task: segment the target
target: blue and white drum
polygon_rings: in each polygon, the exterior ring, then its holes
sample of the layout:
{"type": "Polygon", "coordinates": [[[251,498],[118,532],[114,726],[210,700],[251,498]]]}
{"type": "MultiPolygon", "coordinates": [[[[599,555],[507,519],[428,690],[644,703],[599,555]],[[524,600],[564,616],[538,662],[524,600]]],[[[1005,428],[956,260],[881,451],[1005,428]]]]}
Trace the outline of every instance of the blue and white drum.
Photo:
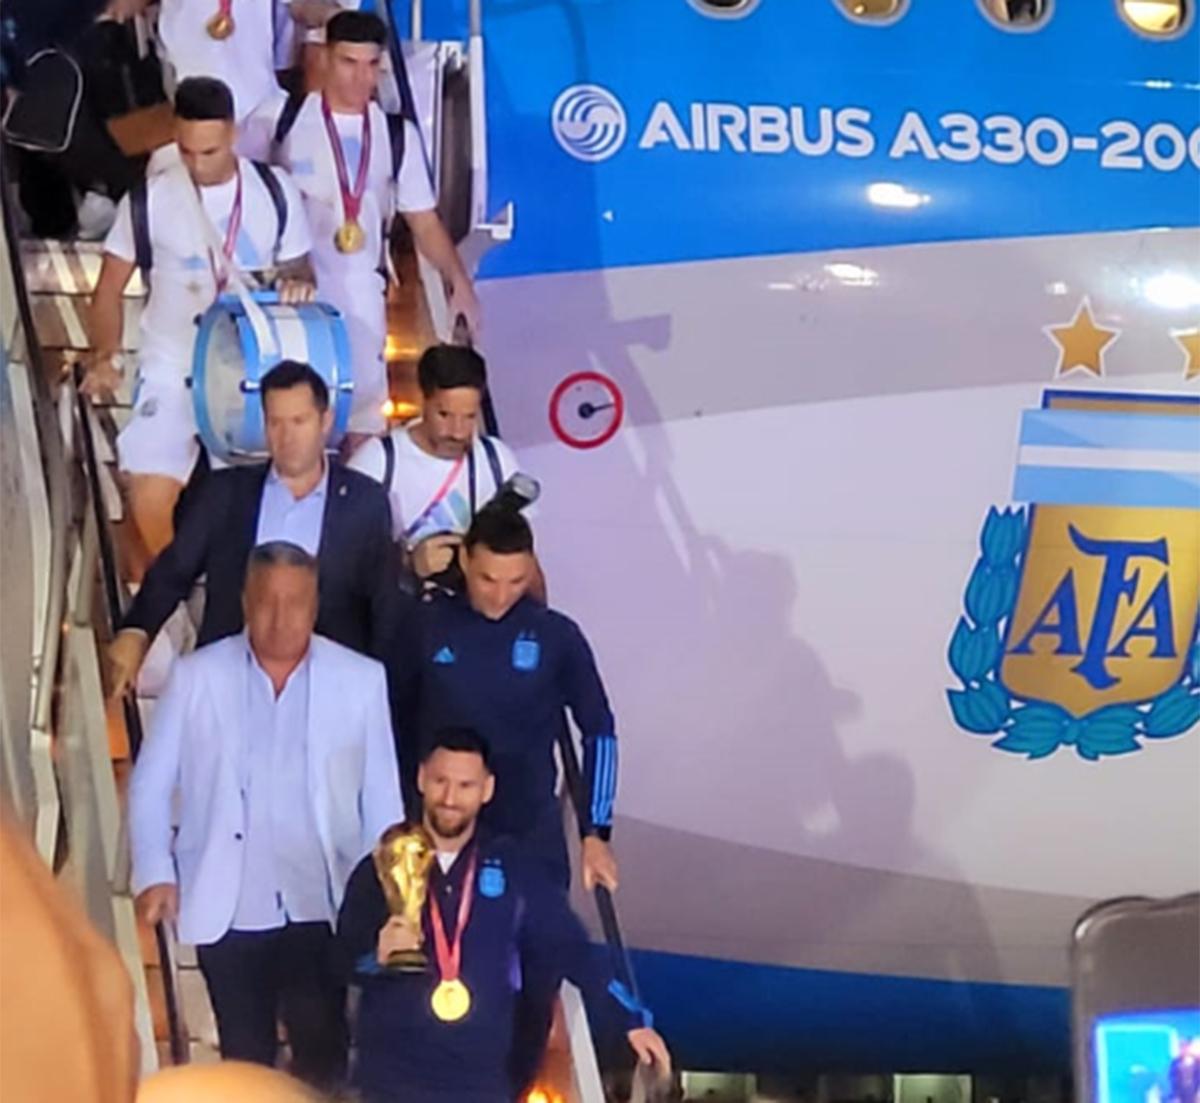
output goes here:
{"type": "Polygon", "coordinates": [[[196,422],[202,442],[212,455],[224,463],[249,462],[263,458],[267,452],[259,383],[268,371],[283,358],[307,362],[322,376],[329,388],[334,420],[331,445],[343,435],[350,415],[353,388],[351,355],[344,322],[338,310],[324,303],[282,304],[274,293],[254,293],[253,300],[261,309],[263,331],[256,326],[238,295],[222,295],[200,318],[193,356],[192,390],[196,422]]]}

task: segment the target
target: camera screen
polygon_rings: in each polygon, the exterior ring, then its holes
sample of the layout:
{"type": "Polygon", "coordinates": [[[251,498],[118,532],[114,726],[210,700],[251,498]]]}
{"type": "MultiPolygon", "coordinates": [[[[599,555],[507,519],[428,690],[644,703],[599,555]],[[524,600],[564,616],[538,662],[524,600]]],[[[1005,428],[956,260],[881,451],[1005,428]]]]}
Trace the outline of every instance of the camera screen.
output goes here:
{"type": "Polygon", "coordinates": [[[1103,1016],[1094,1024],[1093,1037],[1096,1068],[1096,1103],[1196,1103],[1200,1098],[1200,1008],[1103,1016]]]}

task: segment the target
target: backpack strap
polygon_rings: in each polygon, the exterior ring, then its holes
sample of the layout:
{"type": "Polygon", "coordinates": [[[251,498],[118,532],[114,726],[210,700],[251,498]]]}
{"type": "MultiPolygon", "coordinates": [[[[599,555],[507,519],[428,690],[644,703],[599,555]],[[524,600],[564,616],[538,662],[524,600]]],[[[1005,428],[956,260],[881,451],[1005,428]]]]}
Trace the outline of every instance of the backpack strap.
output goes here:
{"type": "Polygon", "coordinates": [[[402,114],[385,113],[391,156],[391,168],[393,181],[398,180],[405,150],[405,123],[407,118],[402,114]]]}
{"type": "Polygon", "coordinates": [[[129,191],[132,230],[135,250],[135,262],[140,271],[144,283],[149,284],[149,275],[153,265],[153,252],[149,225],[148,208],[148,185],[144,176],[134,182],[129,191]]]}
{"type": "Polygon", "coordinates": [[[402,48],[400,47],[398,38],[390,38],[390,55],[400,101],[400,110],[399,114],[386,113],[392,158],[392,180],[398,180],[405,152],[405,121],[417,122],[418,117],[402,48]]]}
{"type": "Polygon", "coordinates": [[[383,480],[383,485],[386,493],[390,494],[395,471],[396,458],[395,451],[395,443],[389,431],[381,439],[385,460],[383,480]]]}
{"type": "Polygon", "coordinates": [[[495,443],[490,435],[482,435],[479,439],[485,453],[493,479],[496,492],[500,490],[504,482],[501,465],[495,443]]]}
{"type": "Polygon", "coordinates": [[[307,94],[302,90],[297,90],[289,93],[280,112],[273,134],[272,143],[276,150],[284,142],[294,126],[307,94]]]}
{"type": "Polygon", "coordinates": [[[275,243],[276,259],[288,222],[288,209],[286,196],[281,183],[271,166],[254,160],[253,165],[268,193],[275,210],[277,221],[277,231],[275,243]]]}

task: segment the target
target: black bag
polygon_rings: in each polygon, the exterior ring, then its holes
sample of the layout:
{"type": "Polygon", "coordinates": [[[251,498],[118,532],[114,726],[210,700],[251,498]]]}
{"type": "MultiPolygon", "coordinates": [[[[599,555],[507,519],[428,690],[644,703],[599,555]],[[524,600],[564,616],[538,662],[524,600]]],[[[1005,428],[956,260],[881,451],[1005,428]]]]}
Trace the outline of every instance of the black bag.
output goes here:
{"type": "Polygon", "coordinates": [[[95,23],[77,40],[74,51],[84,75],[85,95],[97,118],[104,120],[128,114],[139,109],[165,102],[162,66],[154,51],[148,45],[144,54],[140,51],[137,24],[131,21],[121,23],[107,20],[95,23]]]}

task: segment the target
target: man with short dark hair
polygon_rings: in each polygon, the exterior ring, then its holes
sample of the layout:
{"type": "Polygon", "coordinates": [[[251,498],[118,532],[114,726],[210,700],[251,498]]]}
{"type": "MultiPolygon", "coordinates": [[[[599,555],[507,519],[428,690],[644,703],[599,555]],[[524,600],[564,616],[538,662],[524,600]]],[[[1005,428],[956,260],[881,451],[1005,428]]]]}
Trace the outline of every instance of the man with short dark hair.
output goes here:
{"type": "Polygon", "coordinates": [[[290,302],[313,298],[313,277],[308,261],[310,236],[302,199],[285,172],[237,157],[233,148],[235,133],[231,92],[220,80],[200,76],[181,82],[176,95],[176,138],[182,161],[151,177],[123,197],[108,239],[91,309],[93,354],[84,386],[89,393],[106,394],[119,388],[123,372],[119,364],[124,318],[124,291],[140,262],[148,264],[149,297],[142,312],[133,415],[117,440],[120,467],[127,477],[131,518],[146,565],[171,539],[173,509],[200,453],[190,387],[196,320],[225,288],[231,273],[274,272],[282,299],[290,302]]]}
{"type": "Polygon", "coordinates": [[[320,602],[317,625],[319,633],[353,649],[382,657],[393,629],[399,595],[390,535],[391,525],[386,497],[376,483],[326,456],[325,449],[333,418],[326,382],[309,365],[284,360],[263,377],[261,391],[270,463],[230,468],[212,473],[200,483],[196,498],[183,510],[178,533],[152,565],[110,649],[113,693],[119,693],[133,681],[154,636],[201,576],[207,576],[205,610],[199,633],[200,645],[242,630],[240,595],[248,554],[256,544],[285,538],[317,557],[320,569],[320,602]]]}
{"type": "Polygon", "coordinates": [[[246,631],[198,649],[177,662],[133,771],[129,799],[133,889],[144,921],[177,920],[180,941],[195,944],[216,1017],[223,1058],[275,1063],[277,1015],[286,1023],[295,1074],[325,1089],[338,1086],[346,1067],[345,989],[335,961],[332,928],[350,873],[387,825],[403,815],[382,665],[315,634],[318,561],[298,544],[273,539],[250,552],[242,598],[246,631]]]}
{"type": "MultiPolygon", "coordinates": [[[[373,860],[365,858],[351,876],[338,919],[338,940],[363,992],[358,1018],[356,1083],[366,1103],[508,1103],[521,1091],[545,1040],[520,1037],[514,1027],[525,988],[554,992],[565,976],[600,998],[612,976],[599,966],[566,897],[521,846],[488,830],[478,819],[498,788],[486,740],[470,728],[453,727],[436,730],[424,750],[416,781],[423,798],[422,823],[436,851],[419,931],[389,913],[373,860]],[[423,946],[432,967],[423,973],[391,973],[386,968],[390,955],[423,946]]],[[[642,1062],[670,1072],[670,1056],[647,1011],[631,999],[621,1004],[630,1044],[642,1062]]]]}
{"type": "MultiPolygon", "coordinates": [[[[483,432],[482,406],[487,384],[485,361],[473,348],[439,343],[425,350],[418,363],[418,380],[423,400],[421,417],[379,438],[370,438],[350,457],[349,466],[381,482],[387,490],[392,511],[393,532],[413,573],[422,581],[447,570],[475,514],[495,496],[507,480],[518,471],[518,459],[504,442],[483,432]]],[[[544,585],[539,574],[534,588],[544,600],[544,585]]]]}
{"type": "Polygon", "coordinates": [[[356,386],[348,431],[357,437],[380,432],[387,428],[382,406],[389,396],[384,352],[387,329],[385,312],[387,228],[395,211],[405,219],[417,250],[436,268],[448,291],[450,317],[461,314],[474,329],[479,310],[472,282],[439,216],[417,125],[406,118],[393,136],[382,108],[373,100],[386,41],[386,26],[375,13],[342,10],[325,24],[326,62],[322,90],[295,101],[278,96],[264,104],[244,127],[243,148],[259,151],[271,148],[271,159],[289,169],[303,195],[313,234],[312,254],[320,299],[339,308],[347,324],[356,386]]]}
{"type": "Polygon", "coordinates": [[[491,744],[498,795],[484,812],[484,822],[494,831],[516,835],[563,885],[570,880],[560,809],[555,796],[555,746],[569,711],[583,739],[585,781],[589,798],[582,825],[582,876],[585,887],[617,888],[617,865],[609,845],[617,776],[615,722],[589,645],[575,622],[527,596],[536,571],[532,531],[522,515],[496,502],[477,513],[457,554],[465,580],[465,594],[438,598],[419,607],[405,625],[392,656],[406,795],[414,798],[412,773],[422,733],[461,724],[478,730],[491,744]]]}

